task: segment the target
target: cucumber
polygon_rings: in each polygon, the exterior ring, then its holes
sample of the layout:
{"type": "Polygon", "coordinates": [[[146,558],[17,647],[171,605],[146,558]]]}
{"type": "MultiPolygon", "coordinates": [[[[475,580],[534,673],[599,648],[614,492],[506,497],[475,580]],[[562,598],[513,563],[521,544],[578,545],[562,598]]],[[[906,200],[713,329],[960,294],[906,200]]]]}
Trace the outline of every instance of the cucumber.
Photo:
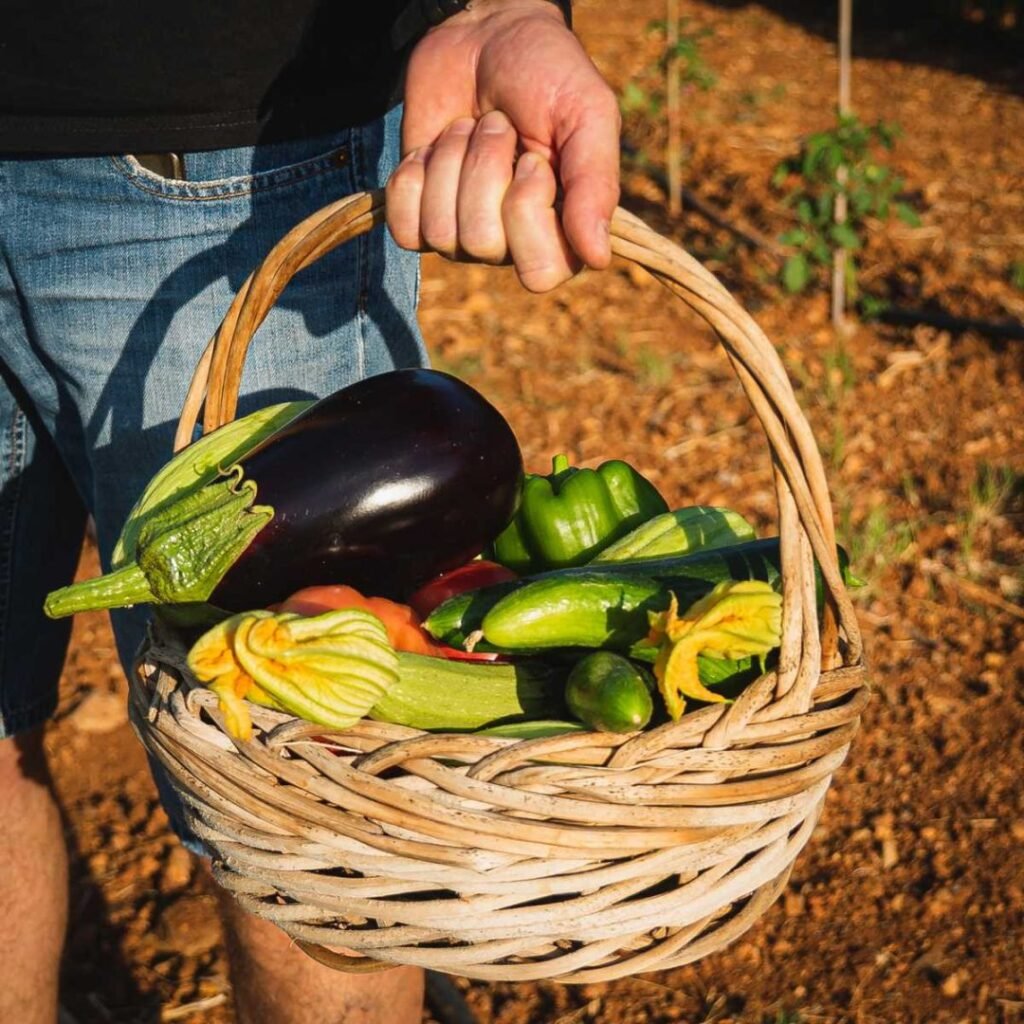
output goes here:
{"type": "Polygon", "coordinates": [[[505,664],[456,661],[399,651],[398,680],[372,708],[368,718],[426,730],[469,731],[515,719],[551,719],[564,713],[564,671],[533,661],[505,664]]]}
{"type": "MultiPolygon", "coordinates": [[[[451,598],[434,611],[425,623],[428,632],[449,645],[461,647],[469,634],[480,629],[491,610],[528,588],[552,581],[619,579],[625,576],[653,581],[675,593],[681,610],[703,597],[724,580],[762,579],[777,588],[781,577],[781,558],[778,538],[766,538],[682,556],[650,558],[562,569],[496,585],[451,598]]],[[[522,653],[570,645],[599,646],[588,639],[581,641],[547,635],[544,645],[534,644],[522,637],[512,639],[513,646],[504,647],[484,630],[486,640],[478,645],[479,650],[503,649],[522,653]]],[[[837,547],[840,569],[847,586],[860,586],[860,581],[850,573],[847,554],[842,547],[837,547]]],[[[626,649],[646,633],[646,617],[642,616],[640,631],[630,638],[616,637],[615,645],[626,649]]],[[[601,622],[586,634],[592,638],[604,624],[609,608],[597,609],[601,622]]],[[[815,568],[819,610],[824,602],[820,575],[815,568]]],[[[528,596],[531,604],[546,592],[535,588],[528,596]]],[[[542,620],[548,610],[538,606],[533,612],[542,620]]],[[[590,606],[579,597],[576,605],[581,609],[590,606]]],[[[556,591],[564,598],[567,592],[558,587],[556,591]]],[[[548,632],[554,632],[554,622],[548,632]]]]}
{"type": "Polygon", "coordinates": [[[595,730],[607,732],[633,732],[644,728],[649,722],[653,713],[652,693],[655,687],[653,676],[646,670],[622,656],[609,651],[597,651],[580,659],[570,672],[566,685],[566,703],[571,713],[595,730]]]}
{"type": "Polygon", "coordinates": [[[548,574],[514,590],[499,600],[485,615],[481,627],[485,640],[499,649],[513,651],[569,647],[627,647],[645,635],[649,628],[648,613],[668,607],[669,594],[656,580],[622,573],[574,574],[548,574]]]}
{"type": "MultiPolygon", "coordinates": [[[[424,628],[436,639],[452,647],[463,649],[467,636],[480,629],[485,614],[505,595],[518,588],[520,580],[499,583],[455,595],[436,607],[423,622],[424,628]]],[[[487,650],[487,644],[479,644],[475,649],[487,650]]]]}

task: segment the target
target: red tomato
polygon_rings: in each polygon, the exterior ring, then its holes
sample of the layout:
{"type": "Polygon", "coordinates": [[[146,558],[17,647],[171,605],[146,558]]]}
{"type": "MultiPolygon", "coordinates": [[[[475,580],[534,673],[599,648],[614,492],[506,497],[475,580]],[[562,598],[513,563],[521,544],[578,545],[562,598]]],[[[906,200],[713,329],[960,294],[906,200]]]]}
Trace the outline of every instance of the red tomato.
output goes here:
{"type": "Polygon", "coordinates": [[[449,598],[461,593],[482,588],[493,584],[517,579],[517,573],[495,562],[478,559],[443,574],[428,582],[413,594],[407,603],[424,619],[439,605],[449,598]]]}

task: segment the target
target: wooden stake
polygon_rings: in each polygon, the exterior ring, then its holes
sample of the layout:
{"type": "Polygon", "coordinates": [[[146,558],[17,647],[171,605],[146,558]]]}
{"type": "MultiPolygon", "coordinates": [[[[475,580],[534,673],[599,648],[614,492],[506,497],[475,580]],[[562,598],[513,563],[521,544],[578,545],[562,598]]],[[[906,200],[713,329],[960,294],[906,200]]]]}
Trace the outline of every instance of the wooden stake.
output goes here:
{"type": "Polygon", "coordinates": [[[677,51],[679,36],[679,0],[666,0],[666,94],[667,146],[666,157],[669,213],[674,216],[681,214],[681,163],[680,90],[679,59],[677,51]]]}
{"type": "MultiPolygon", "coordinates": [[[[840,0],[839,17],[839,65],[838,88],[838,111],[840,116],[846,116],[851,110],[851,64],[852,0],[840,0]]],[[[846,250],[841,247],[834,250],[833,259],[832,302],[832,322],[836,330],[842,330],[845,324],[846,290],[846,250]]],[[[840,193],[836,200],[834,218],[837,224],[845,223],[847,215],[847,201],[845,193],[840,193]]],[[[845,185],[847,178],[847,169],[841,166],[836,173],[840,186],[845,185]]]]}

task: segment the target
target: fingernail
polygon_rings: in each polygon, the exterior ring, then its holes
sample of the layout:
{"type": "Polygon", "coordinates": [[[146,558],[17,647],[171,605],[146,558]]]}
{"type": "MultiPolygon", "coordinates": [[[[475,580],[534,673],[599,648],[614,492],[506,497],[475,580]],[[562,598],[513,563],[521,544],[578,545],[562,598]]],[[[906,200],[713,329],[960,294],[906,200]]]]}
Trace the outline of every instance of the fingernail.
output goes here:
{"type": "Polygon", "coordinates": [[[508,131],[511,126],[509,119],[500,111],[495,110],[489,112],[482,117],[479,123],[479,130],[484,134],[502,134],[508,131]]]}
{"type": "Polygon", "coordinates": [[[473,132],[477,122],[472,118],[466,117],[460,118],[452,122],[449,127],[449,132],[459,135],[467,135],[473,132]]]}
{"type": "Polygon", "coordinates": [[[407,161],[411,163],[425,163],[428,158],[433,147],[428,145],[428,146],[421,147],[409,154],[407,161]]]}
{"type": "Polygon", "coordinates": [[[524,180],[532,176],[540,169],[542,158],[536,154],[527,152],[521,155],[516,163],[515,176],[516,180],[524,180]]]}
{"type": "Polygon", "coordinates": [[[607,220],[601,220],[598,226],[601,237],[606,240],[610,238],[610,222],[607,220]]]}

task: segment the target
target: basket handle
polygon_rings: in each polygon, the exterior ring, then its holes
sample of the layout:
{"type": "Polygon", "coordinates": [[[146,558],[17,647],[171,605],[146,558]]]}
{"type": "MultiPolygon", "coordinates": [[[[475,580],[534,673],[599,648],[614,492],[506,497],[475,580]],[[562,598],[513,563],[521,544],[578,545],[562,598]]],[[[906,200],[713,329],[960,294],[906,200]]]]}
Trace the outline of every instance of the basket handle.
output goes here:
{"type": "MultiPolygon", "coordinates": [[[[771,718],[805,712],[822,669],[861,662],[861,637],[852,604],[844,587],[837,559],[830,498],[820,453],[778,354],[756,323],[708,270],[676,244],[659,235],[633,215],[619,207],[611,220],[612,252],[643,267],[700,315],[716,332],[769,441],[778,506],[784,605],[782,645],[771,718]],[[820,566],[828,600],[819,630],[815,595],[814,558],[820,566]]],[[[191,441],[201,408],[205,433],[234,419],[245,356],[254,334],[293,276],[339,245],[385,222],[385,194],[379,190],[352,195],[330,204],[297,225],[274,246],[261,265],[244,282],[198,364],[188,390],[175,439],[176,452],[191,441]]]]}

